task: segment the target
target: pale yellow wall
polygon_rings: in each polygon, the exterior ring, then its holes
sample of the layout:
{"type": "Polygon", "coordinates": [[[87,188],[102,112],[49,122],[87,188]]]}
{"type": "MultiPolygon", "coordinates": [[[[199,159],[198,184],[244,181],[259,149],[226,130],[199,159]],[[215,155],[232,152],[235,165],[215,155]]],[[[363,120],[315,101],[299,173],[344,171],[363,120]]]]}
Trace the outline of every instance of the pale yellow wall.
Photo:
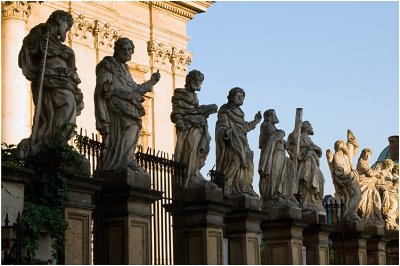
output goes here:
{"type": "MultiPolygon", "coordinates": [[[[77,125],[87,130],[88,133],[97,133],[95,126],[93,93],[96,81],[95,66],[104,56],[113,54],[113,44],[115,40],[110,34],[108,38],[102,38],[106,30],[114,32],[118,35],[132,39],[135,45],[135,52],[129,65],[135,81],[141,83],[149,79],[153,72],[160,70],[161,80],[154,88],[153,93],[148,93],[146,102],[147,116],[143,118],[145,124],[143,134],[148,139],[139,141],[152,147],[169,153],[173,153],[175,142],[175,136],[174,125],[170,122],[171,100],[174,88],[183,86],[188,65],[191,61],[191,54],[186,51],[189,38],[186,34],[186,24],[195,14],[206,11],[212,2],[187,2],[179,4],[175,2],[94,2],[85,2],[81,1],[63,2],[47,1],[41,4],[22,2],[13,4],[25,12],[23,19],[2,12],[2,141],[17,144],[22,138],[29,137],[32,117],[33,116],[29,84],[23,76],[16,62],[19,50],[22,44],[22,40],[33,26],[46,21],[54,10],[60,9],[65,10],[73,15],[75,22],[70,35],[66,43],[75,50],[78,73],[82,81],[80,87],[84,95],[85,108],[77,119],[77,125]],[[101,26],[96,38],[91,31],[91,27],[95,24],[95,20],[101,26]],[[154,50],[148,51],[149,42],[153,44],[154,50]],[[184,63],[177,63],[181,57],[185,58],[184,63]],[[174,60],[172,54],[177,55],[174,60]],[[8,55],[5,62],[4,55],[8,55]],[[20,112],[15,112],[16,107],[20,112]],[[108,28],[103,27],[108,24],[108,28]]],[[[9,8],[2,2],[2,10],[9,8]]]]}

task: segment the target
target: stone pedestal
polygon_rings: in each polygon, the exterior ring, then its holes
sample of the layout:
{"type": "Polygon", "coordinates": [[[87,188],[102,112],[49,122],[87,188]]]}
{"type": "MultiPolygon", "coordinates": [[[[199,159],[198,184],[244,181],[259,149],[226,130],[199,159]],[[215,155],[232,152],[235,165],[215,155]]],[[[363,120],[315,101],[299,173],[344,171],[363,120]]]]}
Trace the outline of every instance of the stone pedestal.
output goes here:
{"type": "Polygon", "coordinates": [[[152,231],[151,226],[151,204],[161,198],[162,192],[155,191],[150,189],[150,176],[147,174],[126,171],[122,172],[117,172],[99,173],[98,177],[103,178],[106,182],[101,193],[101,200],[99,212],[98,235],[95,241],[98,246],[96,250],[96,259],[95,264],[151,264],[151,235],[152,231]]]}
{"type": "Polygon", "coordinates": [[[22,212],[24,207],[24,199],[25,185],[29,183],[33,174],[33,171],[25,168],[19,167],[12,167],[2,166],[2,170],[1,181],[2,184],[1,189],[1,216],[2,218],[1,225],[4,226],[4,220],[7,213],[9,220],[9,226],[12,226],[16,221],[19,212],[22,216],[22,212]]]}
{"type": "Polygon", "coordinates": [[[388,242],[386,246],[386,261],[387,265],[399,265],[399,231],[387,231],[386,234],[386,238],[388,242]]]}
{"type": "Polygon", "coordinates": [[[66,239],[65,246],[65,264],[72,265],[87,265],[92,263],[92,233],[93,225],[92,221],[93,217],[92,213],[96,206],[97,200],[96,196],[101,188],[101,181],[92,178],[75,176],[67,179],[67,185],[68,201],[65,208],[65,218],[68,223],[68,227],[65,234],[66,239]]]}
{"type": "Polygon", "coordinates": [[[228,200],[236,208],[225,217],[226,232],[229,242],[229,264],[234,265],[240,264],[243,265],[261,265],[260,250],[260,224],[263,218],[264,214],[258,210],[260,204],[258,199],[242,195],[239,197],[228,200]]]}
{"type": "Polygon", "coordinates": [[[334,231],[333,227],[329,225],[323,224],[311,224],[306,228],[304,229],[303,234],[303,243],[306,248],[306,265],[329,265],[329,234],[334,231]]]}
{"type": "Polygon", "coordinates": [[[338,224],[335,228],[336,233],[332,234],[333,246],[334,251],[335,255],[335,264],[347,264],[355,265],[353,264],[366,265],[367,263],[367,240],[369,237],[365,230],[365,225],[361,223],[353,223],[351,224],[344,224],[342,225],[338,224]]]}
{"type": "Polygon", "coordinates": [[[294,208],[276,208],[267,210],[266,214],[268,218],[261,225],[264,242],[264,248],[265,264],[277,264],[286,265],[303,264],[303,253],[302,249],[303,245],[303,238],[302,233],[307,224],[301,221],[301,210],[294,208]]]}
{"type": "Polygon", "coordinates": [[[367,240],[367,261],[368,265],[386,265],[386,245],[388,241],[381,235],[376,235],[371,238],[367,240]]]}
{"type": "Polygon", "coordinates": [[[231,209],[228,205],[223,203],[223,195],[221,189],[212,187],[200,187],[202,188],[184,190],[181,202],[176,202],[172,213],[174,217],[174,264],[195,264],[199,265],[210,264],[222,264],[223,260],[223,236],[224,218],[226,214],[231,209]]]}

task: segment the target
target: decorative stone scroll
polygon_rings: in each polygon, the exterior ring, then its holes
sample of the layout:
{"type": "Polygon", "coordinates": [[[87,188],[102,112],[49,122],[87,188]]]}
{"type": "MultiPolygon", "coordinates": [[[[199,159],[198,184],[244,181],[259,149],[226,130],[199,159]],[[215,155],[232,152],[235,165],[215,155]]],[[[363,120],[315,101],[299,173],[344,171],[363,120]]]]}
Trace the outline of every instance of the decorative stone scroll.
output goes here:
{"type": "Polygon", "coordinates": [[[5,1],[1,3],[2,18],[7,18],[12,17],[19,18],[25,20],[27,20],[31,13],[31,5],[37,1],[5,1]]]}
{"type": "Polygon", "coordinates": [[[119,29],[115,28],[109,23],[104,23],[94,18],[90,18],[83,14],[78,15],[74,16],[74,25],[71,31],[71,39],[78,38],[84,41],[93,38],[93,44],[95,49],[103,48],[106,49],[111,49],[114,45],[115,41],[121,36],[119,29]]]}
{"type": "Polygon", "coordinates": [[[181,74],[185,74],[187,70],[187,66],[191,63],[192,59],[192,54],[184,51],[186,50],[180,49],[160,42],[152,41],[148,41],[148,52],[152,59],[153,67],[167,69],[170,67],[173,73],[181,74]]]}

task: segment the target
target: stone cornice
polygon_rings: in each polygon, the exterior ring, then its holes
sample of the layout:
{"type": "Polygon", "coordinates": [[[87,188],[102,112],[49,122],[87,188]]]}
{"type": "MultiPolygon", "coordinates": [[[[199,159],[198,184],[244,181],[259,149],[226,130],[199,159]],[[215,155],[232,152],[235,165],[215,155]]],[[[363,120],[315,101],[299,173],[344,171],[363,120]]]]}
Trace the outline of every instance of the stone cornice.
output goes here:
{"type": "Polygon", "coordinates": [[[31,13],[31,5],[37,1],[3,1],[5,2],[1,2],[2,19],[3,18],[16,18],[21,19],[27,21],[31,13]]]}
{"type": "Polygon", "coordinates": [[[188,19],[192,19],[196,14],[205,12],[209,6],[211,6],[213,2],[211,1],[190,1],[186,2],[180,1],[140,1],[143,3],[148,5],[148,6],[152,5],[152,6],[168,12],[175,15],[188,19]]]}

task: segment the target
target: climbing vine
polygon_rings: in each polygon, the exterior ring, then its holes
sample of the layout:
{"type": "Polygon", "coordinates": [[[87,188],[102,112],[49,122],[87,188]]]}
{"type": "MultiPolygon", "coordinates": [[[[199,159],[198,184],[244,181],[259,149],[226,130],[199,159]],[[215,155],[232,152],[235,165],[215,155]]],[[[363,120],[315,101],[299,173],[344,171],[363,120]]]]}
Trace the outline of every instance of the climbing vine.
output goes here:
{"type": "Polygon", "coordinates": [[[34,170],[35,174],[32,176],[31,181],[25,188],[25,198],[23,214],[21,218],[21,249],[26,251],[26,255],[23,259],[25,263],[33,263],[36,253],[41,230],[48,231],[53,242],[52,247],[52,261],[49,263],[62,263],[62,259],[64,255],[65,233],[68,225],[64,217],[64,210],[67,199],[67,177],[74,175],[90,175],[89,171],[85,166],[85,159],[72,147],[67,142],[59,140],[65,139],[65,134],[76,133],[74,125],[69,124],[57,128],[55,136],[42,145],[39,153],[33,156],[29,156],[23,160],[18,160],[15,156],[15,146],[2,145],[2,155],[6,154],[5,162],[2,158],[2,164],[21,166],[34,170]]]}

